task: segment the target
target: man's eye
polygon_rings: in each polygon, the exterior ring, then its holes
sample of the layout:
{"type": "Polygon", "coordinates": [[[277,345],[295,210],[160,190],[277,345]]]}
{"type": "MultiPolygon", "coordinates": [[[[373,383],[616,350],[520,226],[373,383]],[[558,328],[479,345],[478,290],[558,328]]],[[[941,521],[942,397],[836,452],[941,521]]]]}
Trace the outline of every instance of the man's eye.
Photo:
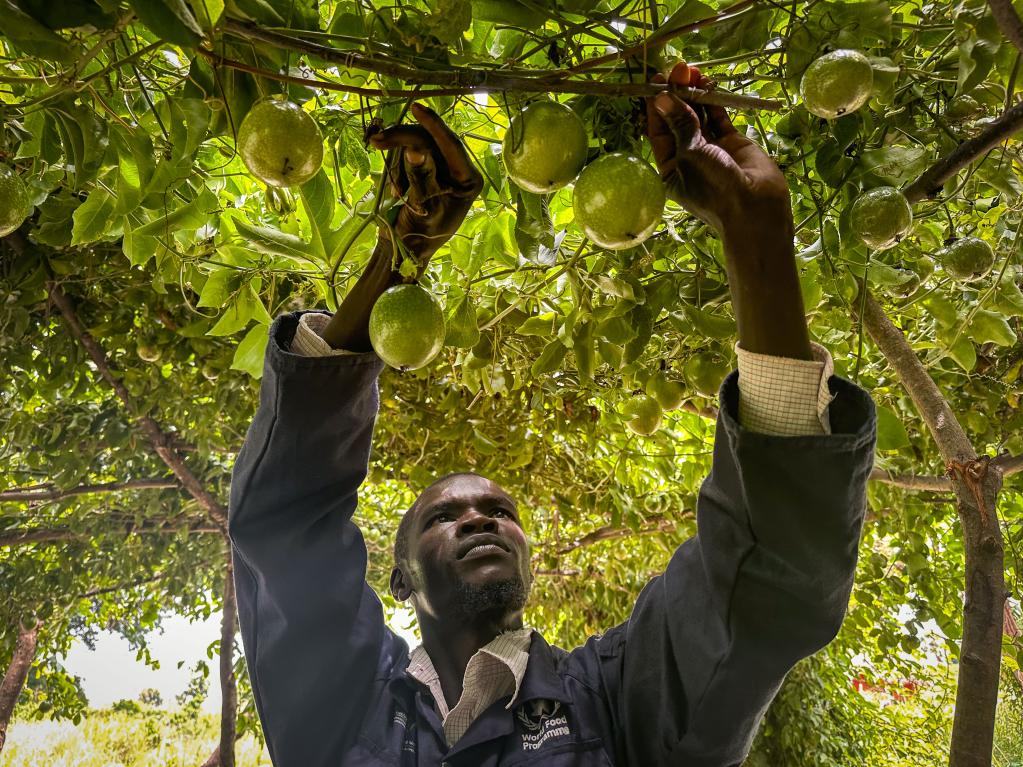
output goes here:
{"type": "Polygon", "coordinates": [[[500,514],[506,517],[513,518],[513,514],[509,510],[502,508],[496,508],[493,513],[496,515],[500,514]]]}

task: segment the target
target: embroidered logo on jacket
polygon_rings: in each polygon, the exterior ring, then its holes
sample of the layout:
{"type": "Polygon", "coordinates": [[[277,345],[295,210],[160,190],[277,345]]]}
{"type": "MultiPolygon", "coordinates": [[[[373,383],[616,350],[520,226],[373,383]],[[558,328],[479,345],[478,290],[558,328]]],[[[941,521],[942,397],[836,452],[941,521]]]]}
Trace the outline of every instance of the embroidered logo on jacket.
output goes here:
{"type": "Polygon", "coordinates": [[[516,716],[522,728],[521,736],[523,749],[529,751],[538,750],[551,739],[567,736],[571,734],[565,714],[561,712],[561,703],[551,700],[536,700],[527,702],[516,711],[516,716]]]}

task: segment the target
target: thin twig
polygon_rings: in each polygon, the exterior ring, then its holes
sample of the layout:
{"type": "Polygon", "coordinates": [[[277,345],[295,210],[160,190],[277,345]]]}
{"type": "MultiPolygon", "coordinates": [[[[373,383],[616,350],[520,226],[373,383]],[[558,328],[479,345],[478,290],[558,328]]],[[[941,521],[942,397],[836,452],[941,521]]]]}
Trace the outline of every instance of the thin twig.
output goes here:
{"type": "Polygon", "coordinates": [[[26,502],[30,503],[56,501],[75,496],[89,494],[110,493],[124,491],[146,489],[170,489],[179,487],[178,482],[172,478],[162,479],[154,478],[88,485],[84,485],[64,490],[57,488],[51,484],[38,485],[30,488],[17,488],[0,492],[0,502],[26,502]]]}

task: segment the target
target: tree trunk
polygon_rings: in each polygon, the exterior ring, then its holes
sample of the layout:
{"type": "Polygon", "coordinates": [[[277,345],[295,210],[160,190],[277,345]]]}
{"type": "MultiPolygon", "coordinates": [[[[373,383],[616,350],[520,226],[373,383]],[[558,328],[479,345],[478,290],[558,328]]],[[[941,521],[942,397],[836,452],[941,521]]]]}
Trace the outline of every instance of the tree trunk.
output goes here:
{"type": "Polygon", "coordinates": [[[23,688],[37,648],[39,629],[42,623],[34,620],[30,628],[20,626],[11,662],[0,684],[0,752],[1,754],[6,740],[7,730],[17,702],[23,688]]]}
{"type": "Polygon", "coordinates": [[[966,565],[963,626],[956,702],[948,767],[990,767],[998,692],[1005,601],[1008,596],[1005,588],[1003,539],[997,516],[997,501],[1002,482],[1002,471],[985,456],[978,457],[948,404],[899,329],[895,327],[872,296],[866,294],[862,323],[902,382],[929,428],[948,469],[962,527],[966,565]]]}
{"type": "Polygon", "coordinates": [[[234,643],[237,620],[237,610],[230,547],[228,547],[227,561],[224,573],[224,588],[220,651],[220,681],[222,694],[221,729],[219,752],[219,767],[235,767],[235,754],[234,750],[237,714],[237,688],[234,673],[234,643]]]}
{"type": "Polygon", "coordinates": [[[986,456],[960,463],[950,462],[954,489],[958,500],[957,507],[963,531],[966,572],[963,627],[957,692],[949,761],[950,767],[990,767],[1001,664],[1004,604],[1008,595],[1005,588],[1003,540],[997,516],[997,501],[1002,482],[1000,472],[990,468],[986,456]]]}

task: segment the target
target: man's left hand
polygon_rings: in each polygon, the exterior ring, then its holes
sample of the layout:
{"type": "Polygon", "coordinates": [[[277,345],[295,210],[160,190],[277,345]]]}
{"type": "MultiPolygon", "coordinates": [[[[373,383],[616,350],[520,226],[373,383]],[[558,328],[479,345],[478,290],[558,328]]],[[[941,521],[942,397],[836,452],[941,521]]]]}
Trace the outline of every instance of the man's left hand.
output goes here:
{"type": "MultiPolygon", "coordinates": [[[[723,236],[727,229],[758,230],[762,224],[771,224],[781,230],[779,216],[791,222],[790,193],[783,174],[762,148],[736,131],[722,106],[691,105],[672,93],[666,92],[647,100],[648,134],[658,168],[665,183],[669,197],[712,226],[723,236]]],[[[696,68],[681,62],[674,67],[667,80],[672,85],[709,89],[712,83],[696,68]]],[[[654,82],[666,82],[662,75],[656,75],[654,82]]]]}

